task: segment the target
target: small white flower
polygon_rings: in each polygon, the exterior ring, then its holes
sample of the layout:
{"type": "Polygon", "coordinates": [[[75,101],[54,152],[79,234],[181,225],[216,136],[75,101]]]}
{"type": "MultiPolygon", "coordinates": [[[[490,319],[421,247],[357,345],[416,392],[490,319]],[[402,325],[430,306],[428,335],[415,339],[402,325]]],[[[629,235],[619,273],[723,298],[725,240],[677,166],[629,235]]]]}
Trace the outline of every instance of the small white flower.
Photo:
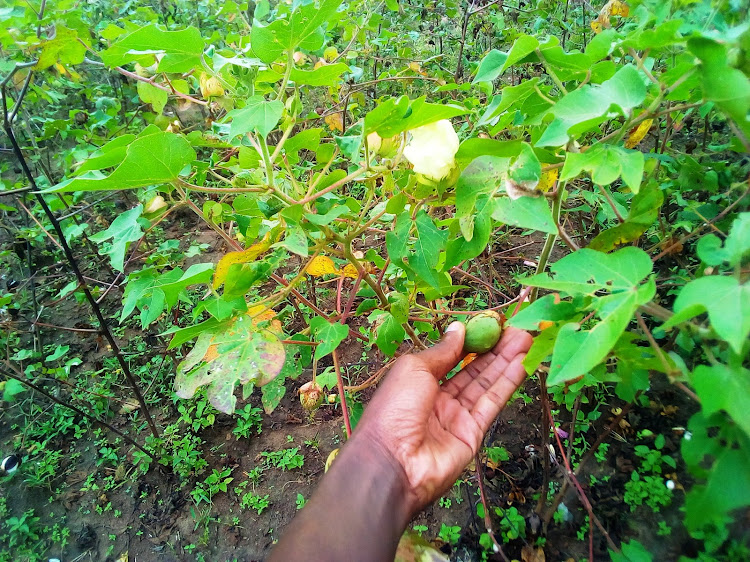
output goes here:
{"type": "Polygon", "coordinates": [[[666,481],[666,487],[670,490],[674,490],[675,488],[675,483],[672,479],[666,481]]]}
{"type": "Polygon", "coordinates": [[[414,171],[433,181],[438,181],[448,176],[455,166],[455,156],[459,147],[459,139],[449,120],[443,120],[410,130],[411,137],[404,150],[404,156],[413,165],[414,171]]]}
{"type": "Polygon", "coordinates": [[[689,431],[685,431],[684,435],[684,439],[688,441],[690,441],[692,438],[692,433],[689,431]]]}

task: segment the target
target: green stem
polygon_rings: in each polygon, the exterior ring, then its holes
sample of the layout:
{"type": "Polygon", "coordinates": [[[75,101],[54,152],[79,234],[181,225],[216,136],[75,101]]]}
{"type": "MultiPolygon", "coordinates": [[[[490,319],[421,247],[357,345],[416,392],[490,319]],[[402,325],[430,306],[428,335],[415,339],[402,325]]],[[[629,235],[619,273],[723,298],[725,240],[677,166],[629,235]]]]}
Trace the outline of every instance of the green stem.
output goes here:
{"type": "Polygon", "coordinates": [[[550,77],[564,95],[568,93],[564,85],[554,72],[544,56],[540,49],[536,48],[536,53],[545,68],[545,69],[550,77]]]}
{"type": "Polygon", "coordinates": [[[285,71],[284,77],[277,96],[276,100],[281,100],[286,90],[286,87],[290,77],[292,70],[294,66],[294,50],[290,48],[287,52],[287,65],[285,71]]]}
{"type": "MultiPolygon", "coordinates": [[[[538,262],[536,273],[538,274],[543,273],[546,268],[548,261],[557,238],[557,233],[549,233],[547,237],[538,262]]],[[[556,195],[553,200],[553,204],[552,213],[555,224],[559,225],[562,204],[565,194],[565,182],[560,182],[557,189],[556,195]]],[[[529,298],[530,302],[534,302],[537,298],[538,294],[538,288],[534,286],[529,298]]]]}

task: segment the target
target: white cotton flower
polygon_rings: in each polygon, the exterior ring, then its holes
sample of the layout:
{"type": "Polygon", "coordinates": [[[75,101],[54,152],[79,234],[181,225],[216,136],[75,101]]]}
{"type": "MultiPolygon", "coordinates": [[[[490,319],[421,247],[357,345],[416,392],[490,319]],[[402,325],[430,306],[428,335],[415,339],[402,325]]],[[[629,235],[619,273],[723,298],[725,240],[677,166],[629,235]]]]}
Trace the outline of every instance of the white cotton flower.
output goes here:
{"type": "Polygon", "coordinates": [[[443,120],[410,130],[411,137],[404,150],[404,156],[413,166],[414,171],[433,181],[438,181],[448,176],[455,166],[455,156],[459,147],[459,139],[449,120],[443,120]]]}

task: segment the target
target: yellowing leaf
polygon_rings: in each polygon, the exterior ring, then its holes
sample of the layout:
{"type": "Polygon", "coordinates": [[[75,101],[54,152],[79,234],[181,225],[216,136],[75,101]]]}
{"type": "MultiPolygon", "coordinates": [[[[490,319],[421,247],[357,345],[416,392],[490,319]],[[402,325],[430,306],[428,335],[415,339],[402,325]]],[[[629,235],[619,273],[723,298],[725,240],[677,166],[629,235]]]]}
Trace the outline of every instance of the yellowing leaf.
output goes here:
{"type": "Polygon", "coordinates": [[[261,304],[249,307],[246,313],[248,316],[252,318],[252,324],[257,327],[259,323],[269,321],[268,330],[280,336],[283,332],[282,324],[280,320],[276,318],[276,313],[275,311],[261,304]]]}
{"type": "Polygon", "coordinates": [[[543,192],[547,192],[554,186],[557,181],[559,174],[559,168],[555,168],[543,173],[541,177],[539,182],[536,187],[536,190],[543,192]]]}
{"type": "Polygon", "coordinates": [[[466,355],[466,356],[463,360],[461,366],[462,369],[466,368],[468,365],[476,359],[477,355],[476,353],[470,353],[466,355]]]}
{"type": "Polygon", "coordinates": [[[337,58],[338,56],[338,52],[335,46],[328,46],[324,51],[323,56],[326,61],[331,62],[337,58]]]}
{"type": "Polygon", "coordinates": [[[318,277],[329,274],[338,274],[338,269],[332,260],[327,256],[317,256],[307,265],[306,273],[314,277],[318,277]]]}
{"type": "Polygon", "coordinates": [[[236,264],[241,264],[250,262],[256,259],[259,255],[268,250],[273,243],[271,232],[268,232],[261,241],[255,244],[243,251],[230,252],[223,256],[216,267],[213,283],[213,288],[217,289],[225,282],[230,266],[236,264]]]}
{"type": "Polygon", "coordinates": [[[618,0],[613,1],[615,2],[610,2],[611,5],[610,10],[610,15],[625,17],[629,16],[629,6],[625,3],[618,0]]]}
{"type": "Polygon", "coordinates": [[[410,70],[423,76],[426,76],[426,72],[422,69],[421,65],[417,62],[410,62],[408,66],[410,70]]]}
{"type": "Polygon", "coordinates": [[[357,270],[354,265],[350,263],[345,266],[340,272],[341,276],[356,279],[359,277],[357,270]]]}
{"type": "Polygon", "coordinates": [[[343,116],[341,112],[336,112],[338,113],[331,114],[325,117],[324,121],[332,131],[343,132],[343,116]]]}
{"type": "Polygon", "coordinates": [[[625,147],[631,149],[636,147],[643,139],[650,129],[653,123],[653,119],[646,119],[636,128],[632,130],[628,138],[625,143],[625,147]]]}
{"type": "Polygon", "coordinates": [[[590,25],[593,31],[597,34],[601,33],[603,26],[601,22],[597,20],[593,20],[590,25]]]}

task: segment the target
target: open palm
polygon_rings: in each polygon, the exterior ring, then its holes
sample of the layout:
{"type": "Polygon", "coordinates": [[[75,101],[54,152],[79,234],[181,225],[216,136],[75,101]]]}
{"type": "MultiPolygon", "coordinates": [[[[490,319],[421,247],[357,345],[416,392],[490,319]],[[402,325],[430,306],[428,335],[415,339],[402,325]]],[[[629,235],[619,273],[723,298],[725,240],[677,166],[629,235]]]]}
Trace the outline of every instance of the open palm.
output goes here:
{"type": "Polygon", "coordinates": [[[511,328],[506,329],[500,342],[489,352],[479,357],[446,382],[444,378],[463,357],[464,325],[453,323],[440,343],[420,353],[404,356],[397,361],[371,401],[355,434],[356,439],[366,438],[370,446],[379,447],[403,470],[409,485],[411,512],[414,513],[435,499],[452,485],[480,447],[484,435],[495,418],[525,377],[525,371],[521,363],[532,342],[531,336],[526,332],[511,328]]]}

